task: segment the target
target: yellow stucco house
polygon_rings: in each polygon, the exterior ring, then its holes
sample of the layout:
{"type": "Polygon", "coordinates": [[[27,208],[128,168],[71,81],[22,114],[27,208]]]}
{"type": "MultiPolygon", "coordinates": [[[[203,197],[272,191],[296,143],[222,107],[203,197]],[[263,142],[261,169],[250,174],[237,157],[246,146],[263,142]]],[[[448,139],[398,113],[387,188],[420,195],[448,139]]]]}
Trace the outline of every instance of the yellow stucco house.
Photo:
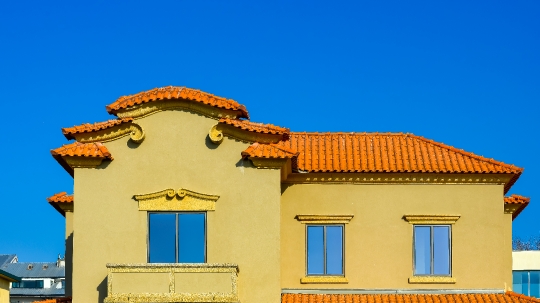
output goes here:
{"type": "Polygon", "coordinates": [[[52,155],[74,179],[74,195],[56,194],[47,200],[66,217],[66,292],[76,303],[117,302],[240,302],[244,303],[345,302],[537,302],[531,298],[512,293],[512,221],[530,201],[522,196],[504,197],[523,169],[410,134],[394,133],[297,133],[278,126],[251,122],[246,108],[235,101],[184,87],[164,87],[120,98],[105,108],[117,119],[106,122],[63,128],[63,135],[74,142],[53,150],[52,155]]]}
{"type": "Polygon", "coordinates": [[[13,282],[19,282],[21,279],[1,269],[0,270],[0,303],[9,303],[10,301],[10,283],[13,282]]]}

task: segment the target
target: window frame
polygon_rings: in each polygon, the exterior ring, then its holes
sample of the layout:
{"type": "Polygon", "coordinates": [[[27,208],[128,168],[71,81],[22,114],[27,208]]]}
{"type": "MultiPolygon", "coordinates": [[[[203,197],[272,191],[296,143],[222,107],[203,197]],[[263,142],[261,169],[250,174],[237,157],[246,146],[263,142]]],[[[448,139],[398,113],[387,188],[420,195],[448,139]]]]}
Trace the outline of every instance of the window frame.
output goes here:
{"type": "Polygon", "coordinates": [[[413,276],[418,277],[452,277],[452,269],[453,265],[452,258],[453,260],[452,245],[452,224],[413,224],[412,242],[413,258],[413,276]],[[434,227],[448,227],[448,245],[449,249],[448,252],[448,258],[449,274],[434,274],[434,227]],[[417,226],[430,227],[430,274],[416,274],[416,234],[415,227],[417,226]]]}
{"type": "MultiPolygon", "coordinates": [[[[190,264],[186,263],[179,262],[179,250],[179,214],[204,214],[204,262],[198,263],[201,264],[207,263],[207,212],[205,211],[147,211],[147,233],[146,237],[147,255],[147,263],[151,263],[150,258],[150,214],[175,214],[175,256],[176,262],[173,264],[190,264]]],[[[159,264],[157,263],[152,263],[153,264],[159,264]]]]}
{"type": "Polygon", "coordinates": [[[305,231],[305,277],[345,277],[345,224],[306,224],[305,231]],[[342,250],[341,254],[342,262],[342,274],[327,274],[327,263],[326,254],[327,256],[326,247],[326,226],[340,226],[342,229],[342,238],[341,236],[342,250]],[[323,274],[308,274],[308,227],[323,227],[323,274]]]}

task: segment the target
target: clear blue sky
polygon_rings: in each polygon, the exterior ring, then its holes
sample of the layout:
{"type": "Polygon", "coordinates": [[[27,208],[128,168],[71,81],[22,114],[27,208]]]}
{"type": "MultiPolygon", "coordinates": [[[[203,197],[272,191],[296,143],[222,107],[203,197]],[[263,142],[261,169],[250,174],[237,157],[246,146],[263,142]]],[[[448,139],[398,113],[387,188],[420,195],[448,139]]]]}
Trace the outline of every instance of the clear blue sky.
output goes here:
{"type": "Polygon", "coordinates": [[[300,131],[410,132],[491,158],[524,167],[526,171],[510,192],[532,197],[531,205],[514,221],[514,234],[523,237],[540,234],[540,190],[535,179],[540,175],[539,155],[540,43],[540,1],[320,1],[62,1],[21,1],[0,1],[0,81],[2,109],[0,151],[2,161],[0,213],[1,221],[0,253],[17,253],[21,261],[51,261],[64,251],[64,219],[44,199],[60,191],[73,192],[72,178],[50,157],[49,150],[67,143],[59,128],[110,119],[104,107],[120,96],[167,85],[187,86],[236,100],[247,106],[253,121],[271,123],[300,131]]]}

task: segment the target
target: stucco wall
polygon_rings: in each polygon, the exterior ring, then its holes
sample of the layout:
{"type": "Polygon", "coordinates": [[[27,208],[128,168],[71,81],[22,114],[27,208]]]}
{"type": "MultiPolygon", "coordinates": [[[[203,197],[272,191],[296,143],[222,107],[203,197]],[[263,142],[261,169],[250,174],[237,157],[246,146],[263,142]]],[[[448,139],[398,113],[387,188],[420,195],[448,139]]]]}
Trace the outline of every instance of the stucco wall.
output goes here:
{"type": "Polygon", "coordinates": [[[105,144],[115,159],[97,169],[75,168],[75,179],[76,215],[74,219],[74,236],[73,296],[76,303],[101,301],[107,294],[106,263],[145,263],[147,259],[147,212],[138,210],[136,201],[132,199],[133,195],[151,193],[170,188],[184,188],[201,193],[219,195],[215,210],[207,213],[207,263],[235,263],[239,265],[239,294],[241,302],[279,302],[280,298],[280,238],[280,170],[264,170],[251,167],[248,161],[242,162],[240,154],[249,144],[225,138],[220,146],[213,145],[207,138],[208,131],[218,121],[184,111],[165,111],[137,120],[146,132],[146,139],[139,145],[134,144],[126,137],[105,144]]]}
{"type": "Polygon", "coordinates": [[[9,303],[9,281],[8,281],[0,276],[0,303],[9,303]]]}
{"type": "Polygon", "coordinates": [[[297,184],[284,187],[282,198],[281,223],[282,288],[341,288],[364,289],[504,289],[512,285],[511,265],[511,215],[503,212],[503,187],[499,185],[351,185],[297,184]],[[300,214],[353,214],[354,218],[345,227],[345,276],[349,279],[349,284],[300,284],[300,279],[306,274],[305,243],[306,225],[295,220],[295,216],[300,214]],[[401,218],[405,215],[414,215],[418,214],[431,215],[437,214],[462,215],[452,228],[452,275],[456,280],[456,284],[409,284],[408,278],[412,276],[412,246],[413,226],[401,218]]]}

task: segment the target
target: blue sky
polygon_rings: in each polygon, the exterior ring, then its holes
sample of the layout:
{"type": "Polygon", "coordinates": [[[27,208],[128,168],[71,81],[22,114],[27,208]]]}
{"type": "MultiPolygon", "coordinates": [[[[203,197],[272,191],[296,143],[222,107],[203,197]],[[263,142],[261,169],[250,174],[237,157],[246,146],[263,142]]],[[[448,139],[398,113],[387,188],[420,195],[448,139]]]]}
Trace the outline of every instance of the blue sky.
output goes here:
{"type": "Polygon", "coordinates": [[[277,1],[209,1],[4,1],[0,3],[0,82],[3,117],[0,121],[2,132],[0,153],[3,171],[0,175],[2,231],[0,253],[17,253],[21,261],[51,261],[64,251],[64,219],[44,199],[57,192],[73,190],[72,178],[52,159],[49,150],[67,143],[59,128],[110,119],[104,108],[120,96],[168,85],[187,86],[236,100],[248,107],[252,121],[271,123],[300,131],[409,132],[524,168],[525,172],[510,192],[532,197],[531,205],[514,221],[514,235],[525,237],[540,235],[540,225],[537,215],[540,210],[539,189],[534,180],[540,174],[538,125],[540,89],[540,1],[349,1],[351,2],[277,1]]]}

